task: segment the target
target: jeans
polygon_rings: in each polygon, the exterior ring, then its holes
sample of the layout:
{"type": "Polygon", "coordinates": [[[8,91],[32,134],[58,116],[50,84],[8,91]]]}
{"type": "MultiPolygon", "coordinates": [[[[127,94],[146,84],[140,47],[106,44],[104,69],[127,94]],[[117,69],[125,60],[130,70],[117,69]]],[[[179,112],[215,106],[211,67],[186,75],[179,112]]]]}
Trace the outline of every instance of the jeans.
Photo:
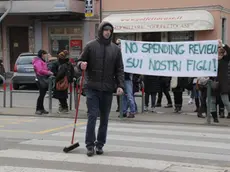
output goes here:
{"type": "Polygon", "coordinates": [[[44,98],[46,94],[47,90],[48,89],[40,87],[39,83],[37,81],[37,85],[39,89],[39,96],[37,100],[36,111],[43,110],[44,110],[44,98]]]}
{"type": "Polygon", "coordinates": [[[114,94],[109,92],[105,92],[89,89],[87,89],[86,92],[87,103],[88,113],[88,117],[86,133],[85,142],[87,148],[93,147],[95,146],[99,147],[103,147],[106,142],[107,133],[108,121],[112,103],[113,95],[114,94]],[[97,118],[99,115],[100,117],[100,124],[98,129],[97,140],[96,142],[96,137],[95,130],[97,118]]]}
{"type": "Polygon", "coordinates": [[[125,80],[125,95],[123,97],[123,114],[126,114],[129,106],[130,108],[130,113],[134,114],[136,112],[135,107],[135,103],[133,93],[133,82],[130,80],[125,80]]]}
{"type": "MultiPolygon", "coordinates": [[[[222,101],[228,112],[229,114],[230,112],[230,103],[228,94],[224,94],[220,95],[222,101]]],[[[210,111],[212,112],[216,112],[217,111],[216,104],[216,96],[212,96],[211,99],[211,107],[210,111]]]]}
{"type": "Polygon", "coordinates": [[[149,103],[149,98],[151,94],[151,107],[154,108],[156,103],[156,94],[158,93],[155,92],[151,92],[153,93],[145,93],[145,106],[148,107],[149,103]]]}
{"type": "Polygon", "coordinates": [[[193,88],[191,92],[190,98],[194,99],[199,98],[199,92],[196,88],[196,85],[193,85],[193,88]]]}
{"type": "Polygon", "coordinates": [[[135,98],[135,95],[133,94],[134,101],[135,109],[136,114],[138,111],[138,109],[135,98]]]}
{"type": "Polygon", "coordinates": [[[183,101],[183,97],[181,96],[183,96],[183,92],[173,92],[174,96],[174,99],[175,107],[181,108],[182,106],[183,101]]]}

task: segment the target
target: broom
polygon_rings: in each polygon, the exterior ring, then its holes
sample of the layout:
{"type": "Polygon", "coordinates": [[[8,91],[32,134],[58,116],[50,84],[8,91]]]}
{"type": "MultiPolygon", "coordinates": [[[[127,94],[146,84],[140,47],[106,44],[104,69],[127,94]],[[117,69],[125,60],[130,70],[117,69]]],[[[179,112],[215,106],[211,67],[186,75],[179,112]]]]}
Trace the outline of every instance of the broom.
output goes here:
{"type": "Polygon", "coordinates": [[[78,118],[78,114],[80,102],[80,99],[82,92],[84,77],[84,71],[82,71],[82,77],[80,81],[80,92],[78,93],[78,85],[77,83],[76,90],[76,94],[77,92],[78,94],[78,101],[76,107],[76,112],[74,124],[73,131],[72,135],[71,144],[70,146],[64,148],[63,151],[63,152],[67,153],[80,146],[79,142],[74,143],[74,139],[76,127],[76,123],[78,118]]]}

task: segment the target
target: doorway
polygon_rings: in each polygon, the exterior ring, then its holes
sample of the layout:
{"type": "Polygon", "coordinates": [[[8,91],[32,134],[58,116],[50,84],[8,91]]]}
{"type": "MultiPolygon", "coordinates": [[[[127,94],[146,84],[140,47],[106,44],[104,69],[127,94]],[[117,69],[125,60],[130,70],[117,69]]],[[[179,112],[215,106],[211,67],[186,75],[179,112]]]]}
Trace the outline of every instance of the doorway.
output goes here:
{"type": "Polygon", "coordinates": [[[30,51],[29,50],[29,42],[28,27],[9,27],[9,39],[10,57],[10,70],[13,71],[14,65],[16,61],[18,56],[22,53],[30,51]]]}
{"type": "Polygon", "coordinates": [[[161,42],[161,32],[144,32],[146,33],[142,33],[142,41],[153,42],[161,42]]]}

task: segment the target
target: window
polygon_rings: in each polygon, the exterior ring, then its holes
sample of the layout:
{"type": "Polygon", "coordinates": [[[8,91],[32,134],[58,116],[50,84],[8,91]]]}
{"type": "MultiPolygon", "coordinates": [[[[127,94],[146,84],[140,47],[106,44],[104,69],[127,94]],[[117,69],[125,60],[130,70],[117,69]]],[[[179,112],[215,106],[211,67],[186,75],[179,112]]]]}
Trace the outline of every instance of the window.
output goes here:
{"type": "Polygon", "coordinates": [[[171,42],[187,41],[194,41],[194,32],[190,31],[186,32],[187,31],[183,32],[169,32],[168,35],[168,41],[171,42]]]}
{"type": "Polygon", "coordinates": [[[118,33],[114,34],[114,41],[118,40],[116,39],[129,40],[135,40],[136,36],[135,37],[135,33],[118,33]]]}
{"type": "Polygon", "coordinates": [[[32,64],[32,60],[37,56],[23,56],[19,57],[16,63],[18,65],[25,65],[32,64]]]}
{"type": "Polygon", "coordinates": [[[222,42],[225,43],[226,41],[226,18],[222,18],[222,42]]]}
{"type": "Polygon", "coordinates": [[[72,58],[76,58],[80,53],[82,48],[80,44],[80,48],[76,53],[76,50],[71,46],[73,42],[82,42],[82,33],[83,29],[82,26],[68,26],[66,27],[50,27],[49,30],[49,34],[50,50],[50,54],[55,57],[57,56],[57,52],[61,50],[68,50],[70,54],[68,55],[72,58]]]}

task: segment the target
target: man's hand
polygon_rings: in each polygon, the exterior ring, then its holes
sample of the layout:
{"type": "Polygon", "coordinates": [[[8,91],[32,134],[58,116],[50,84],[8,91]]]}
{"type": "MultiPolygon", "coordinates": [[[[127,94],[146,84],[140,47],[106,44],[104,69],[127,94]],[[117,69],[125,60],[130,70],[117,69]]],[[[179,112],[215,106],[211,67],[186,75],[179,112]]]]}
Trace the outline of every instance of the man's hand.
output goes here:
{"type": "Polygon", "coordinates": [[[123,89],[119,87],[118,86],[116,94],[118,95],[122,95],[123,93],[123,89]]]}
{"type": "Polygon", "coordinates": [[[49,71],[49,73],[48,71],[49,75],[53,75],[53,72],[49,71]]]}
{"type": "Polygon", "coordinates": [[[220,38],[218,41],[218,47],[221,48],[223,47],[222,40],[220,38]]]}
{"type": "Polygon", "coordinates": [[[87,66],[87,62],[81,62],[80,66],[81,70],[86,70],[87,66]]]}
{"type": "Polygon", "coordinates": [[[218,60],[221,60],[222,59],[225,54],[226,56],[226,52],[224,48],[223,47],[222,40],[219,39],[218,42],[218,60]]]}

